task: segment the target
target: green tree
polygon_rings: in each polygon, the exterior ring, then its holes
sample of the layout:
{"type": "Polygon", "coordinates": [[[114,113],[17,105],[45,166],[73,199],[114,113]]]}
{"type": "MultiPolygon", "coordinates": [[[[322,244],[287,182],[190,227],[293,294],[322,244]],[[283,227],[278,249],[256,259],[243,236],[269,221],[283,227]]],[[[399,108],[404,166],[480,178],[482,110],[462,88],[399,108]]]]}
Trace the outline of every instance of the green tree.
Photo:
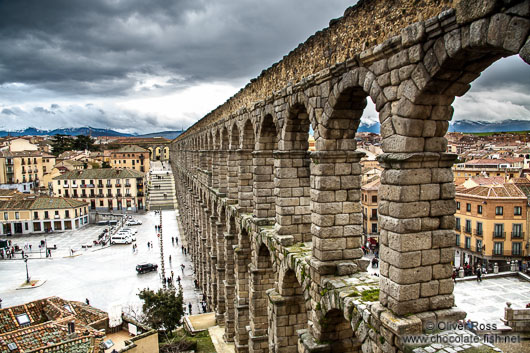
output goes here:
{"type": "Polygon", "coordinates": [[[110,164],[106,161],[103,161],[101,168],[111,168],[110,164]]]}
{"type": "Polygon", "coordinates": [[[176,329],[179,324],[180,326],[181,319],[184,314],[182,289],[179,285],[178,293],[174,288],[166,289],[160,289],[156,292],[148,288],[141,290],[138,296],[143,302],[142,310],[143,310],[146,320],[146,324],[160,331],[165,330],[167,334],[171,335],[171,332],[176,329]]]}
{"type": "Polygon", "coordinates": [[[96,151],[100,149],[98,147],[94,145],[94,140],[92,137],[83,135],[78,135],[74,141],[73,139],[73,143],[72,146],[74,150],[83,150],[96,151]]]}
{"type": "Polygon", "coordinates": [[[52,153],[56,156],[66,151],[72,150],[73,148],[73,140],[70,136],[57,134],[53,137],[51,141],[52,153]]]}

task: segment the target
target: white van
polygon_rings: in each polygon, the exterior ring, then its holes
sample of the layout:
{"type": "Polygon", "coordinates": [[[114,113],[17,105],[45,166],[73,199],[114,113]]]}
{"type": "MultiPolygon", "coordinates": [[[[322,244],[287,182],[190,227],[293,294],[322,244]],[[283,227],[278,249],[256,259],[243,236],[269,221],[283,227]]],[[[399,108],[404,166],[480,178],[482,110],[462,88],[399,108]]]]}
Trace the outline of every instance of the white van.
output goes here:
{"type": "Polygon", "coordinates": [[[130,244],[132,243],[132,239],[128,236],[121,234],[116,234],[111,237],[111,244],[130,244]]]}

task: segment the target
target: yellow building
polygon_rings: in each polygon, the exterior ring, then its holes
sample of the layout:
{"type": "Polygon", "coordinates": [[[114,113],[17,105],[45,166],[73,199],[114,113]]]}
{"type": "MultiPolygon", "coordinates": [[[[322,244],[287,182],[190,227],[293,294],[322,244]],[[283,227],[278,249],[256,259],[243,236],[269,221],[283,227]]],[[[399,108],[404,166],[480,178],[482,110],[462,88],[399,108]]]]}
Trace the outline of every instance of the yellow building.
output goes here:
{"type": "Polygon", "coordinates": [[[75,198],[89,203],[90,210],[105,211],[119,210],[136,212],[145,208],[145,174],[136,170],[128,169],[103,168],[99,169],[91,169],[71,171],[63,174],[54,178],[52,183],[54,196],[69,198],[75,198]]]}
{"type": "Polygon", "coordinates": [[[150,168],[149,150],[140,147],[135,145],[128,145],[116,150],[110,150],[110,165],[112,168],[125,169],[131,169],[136,170],[143,173],[148,173],[150,168]]]}
{"type": "Polygon", "coordinates": [[[377,242],[379,234],[378,221],[378,191],[380,184],[380,178],[377,178],[361,187],[361,202],[363,213],[363,245],[368,241],[375,244],[377,242]]]}
{"type": "Polygon", "coordinates": [[[14,234],[43,233],[41,232],[72,230],[77,229],[89,223],[88,214],[88,203],[72,199],[36,196],[34,195],[14,195],[12,198],[0,200],[0,206],[1,224],[0,231],[2,235],[14,234]]]}
{"type": "Polygon", "coordinates": [[[529,256],[528,242],[527,207],[528,199],[521,189],[514,184],[506,183],[500,185],[496,184],[479,186],[469,188],[461,187],[457,189],[455,198],[457,207],[455,218],[456,245],[455,266],[461,266],[466,263],[472,265],[478,263],[490,267],[496,262],[511,260],[523,260],[529,256]]]}
{"type": "Polygon", "coordinates": [[[499,159],[476,159],[463,163],[459,163],[453,166],[454,180],[457,185],[459,185],[469,178],[472,177],[501,177],[507,180],[519,176],[522,169],[519,163],[515,163],[511,160],[499,159]]]}
{"type": "Polygon", "coordinates": [[[39,184],[45,174],[52,170],[55,164],[55,156],[39,151],[22,151],[18,152],[0,151],[0,184],[8,184],[35,183],[35,186],[39,186],[39,184]]]}

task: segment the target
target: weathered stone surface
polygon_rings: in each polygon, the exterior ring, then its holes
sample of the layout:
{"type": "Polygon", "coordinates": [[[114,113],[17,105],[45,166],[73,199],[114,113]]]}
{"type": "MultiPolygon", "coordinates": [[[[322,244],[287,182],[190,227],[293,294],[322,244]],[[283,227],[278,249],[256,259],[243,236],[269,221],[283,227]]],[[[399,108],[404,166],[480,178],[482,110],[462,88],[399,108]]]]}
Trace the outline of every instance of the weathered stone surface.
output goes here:
{"type": "Polygon", "coordinates": [[[494,0],[463,0],[458,2],[455,9],[456,11],[456,18],[458,23],[461,24],[467,23],[486,16],[492,13],[498,5],[498,1],[494,0]]]}

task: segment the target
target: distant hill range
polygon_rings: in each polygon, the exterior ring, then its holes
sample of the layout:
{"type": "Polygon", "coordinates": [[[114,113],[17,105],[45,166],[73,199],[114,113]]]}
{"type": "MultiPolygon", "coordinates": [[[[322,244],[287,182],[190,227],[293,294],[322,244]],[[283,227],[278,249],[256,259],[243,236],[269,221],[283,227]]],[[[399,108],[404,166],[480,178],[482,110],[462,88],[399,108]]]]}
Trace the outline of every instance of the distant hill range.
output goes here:
{"type": "MultiPolygon", "coordinates": [[[[450,123],[449,132],[475,133],[496,132],[509,132],[530,131],[530,120],[517,120],[510,119],[498,122],[474,121],[454,121],[450,123]]],[[[361,122],[357,132],[367,132],[380,133],[380,124],[376,123],[369,125],[363,122],[361,122]]]]}
{"type": "Polygon", "coordinates": [[[477,133],[486,132],[509,132],[526,131],[530,131],[530,120],[515,120],[510,119],[497,122],[475,121],[455,121],[450,124],[449,128],[449,132],[477,133]]]}
{"type": "Polygon", "coordinates": [[[164,137],[168,139],[173,139],[179,136],[184,131],[165,131],[140,135],[138,134],[133,134],[121,133],[114,130],[88,127],[55,129],[53,130],[43,130],[31,127],[23,130],[11,131],[4,131],[0,130],[0,137],[11,136],[41,136],[48,135],[52,136],[57,134],[62,135],[76,136],[81,135],[89,135],[93,137],[106,136],[140,137],[164,137]]]}

